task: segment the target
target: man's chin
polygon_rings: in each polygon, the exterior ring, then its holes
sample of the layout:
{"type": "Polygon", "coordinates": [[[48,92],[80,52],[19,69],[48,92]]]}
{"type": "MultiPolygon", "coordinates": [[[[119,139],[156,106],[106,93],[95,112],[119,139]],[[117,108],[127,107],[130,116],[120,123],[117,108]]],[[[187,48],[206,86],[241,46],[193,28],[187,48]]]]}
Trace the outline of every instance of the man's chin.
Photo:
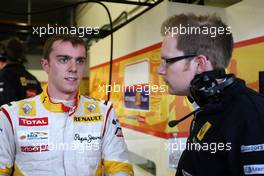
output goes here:
{"type": "Polygon", "coordinates": [[[169,89],[168,92],[170,95],[178,95],[178,93],[176,91],[169,89]]]}
{"type": "Polygon", "coordinates": [[[169,88],[168,93],[172,95],[183,96],[187,96],[187,93],[182,91],[173,90],[169,88]]]}
{"type": "Polygon", "coordinates": [[[67,94],[76,94],[77,93],[79,89],[74,87],[70,87],[72,88],[68,88],[64,89],[64,92],[67,94]]]}

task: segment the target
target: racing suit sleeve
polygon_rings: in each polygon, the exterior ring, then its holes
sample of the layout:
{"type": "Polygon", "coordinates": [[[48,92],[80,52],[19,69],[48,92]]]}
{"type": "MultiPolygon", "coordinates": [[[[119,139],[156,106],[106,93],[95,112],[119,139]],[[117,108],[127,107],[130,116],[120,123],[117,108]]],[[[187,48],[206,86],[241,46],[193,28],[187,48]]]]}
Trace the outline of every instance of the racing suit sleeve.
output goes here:
{"type": "Polygon", "coordinates": [[[123,136],[121,127],[117,117],[112,107],[112,105],[108,110],[106,117],[104,129],[103,134],[102,151],[103,165],[105,169],[105,173],[108,174],[115,176],[133,176],[133,169],[131,164],[129,164],[128,159],[128,152],[126,144],[123,136]]]}
{"type": "Polygon", "coordinates": [[[0,109],[0,175],[11,175],[13,166],[15,154],[15,144],[13,130],[12,123],[8,113],[4,108],[0,109]]]}

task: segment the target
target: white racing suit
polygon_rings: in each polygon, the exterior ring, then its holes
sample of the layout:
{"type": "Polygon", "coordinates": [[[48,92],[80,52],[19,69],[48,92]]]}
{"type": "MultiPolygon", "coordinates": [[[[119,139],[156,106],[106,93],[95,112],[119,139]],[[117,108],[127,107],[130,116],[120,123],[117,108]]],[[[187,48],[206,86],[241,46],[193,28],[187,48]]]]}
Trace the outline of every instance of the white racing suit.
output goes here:
{"type": "Polygon", "coordinates": [[[44,176],[42,175],[59,176],[63,175],[72,176],[98,176],[104,175],[133,176],[133,171],[132,166],[128,163],[127,148],[122,133],[121,127],[110,102],[103,102],[86,97],[78,95],[74,107],[70,108],[60,103],[52,103],[45,89],[40,95],[27,99],[2,106],[0,113],[0,175],[9,175],[44,176]]]}

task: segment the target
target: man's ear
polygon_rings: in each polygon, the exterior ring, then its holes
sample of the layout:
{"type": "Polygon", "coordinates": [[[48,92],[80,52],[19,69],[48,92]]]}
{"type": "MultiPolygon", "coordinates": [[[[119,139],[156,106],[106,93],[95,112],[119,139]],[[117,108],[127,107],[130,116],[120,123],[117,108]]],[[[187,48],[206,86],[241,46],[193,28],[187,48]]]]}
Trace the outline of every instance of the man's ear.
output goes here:
{"type": "Polygon", "coordinates": [[[43,69],[46,73],[49,73],[49,63],[47,59],[42,58],[41,61],[41,65],[43,69]]]}
{"type": "Polygon", "coordinates": [[[210,61],[208,60],[206,56],[202,55],[197,55],[199,56],[196,56],[195,60],[197,64],[197,74],[199,74],[206,71],[212,70],[212,66],[210,61]]]}

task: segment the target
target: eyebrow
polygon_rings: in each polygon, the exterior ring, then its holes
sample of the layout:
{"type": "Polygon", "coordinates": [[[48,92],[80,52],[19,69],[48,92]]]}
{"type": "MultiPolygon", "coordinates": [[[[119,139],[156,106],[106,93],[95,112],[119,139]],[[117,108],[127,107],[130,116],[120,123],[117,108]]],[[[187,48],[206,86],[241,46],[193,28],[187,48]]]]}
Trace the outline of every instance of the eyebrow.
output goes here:
{"type": "Polygon", "coordinates": [[[84,57],[80,57],[82,56],[76,58],[81,59],[87,60],[86,59],[88,58],[84,57]]]}
{"type": "MultiPolygon", "coordinates": [[[[56,55],[57,59],[59,57],[66,57],[72,59],[74,57],[67,55],[56,55]]],[[[85,57],[79,56],[75,58],[80,59],[86,59],[84,60],[88,59],[85,57]]]]}
{"type": "Polygon", "coordinates": [[[71,56],[67,55],[56,55],[56,57],[66,57],[73,58],[71,56]]]}

